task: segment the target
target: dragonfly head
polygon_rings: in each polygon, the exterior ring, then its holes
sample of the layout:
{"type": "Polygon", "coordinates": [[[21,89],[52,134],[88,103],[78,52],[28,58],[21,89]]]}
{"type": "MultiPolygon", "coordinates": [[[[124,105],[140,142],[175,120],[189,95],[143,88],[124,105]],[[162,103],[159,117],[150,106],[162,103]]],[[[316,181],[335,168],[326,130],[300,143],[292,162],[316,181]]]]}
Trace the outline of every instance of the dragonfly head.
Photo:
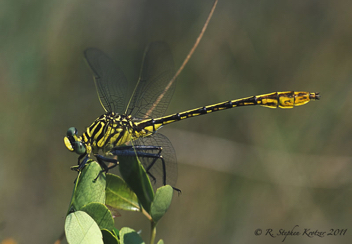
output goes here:
{"type": "Polygon", "coordinates": [[[85,144],[82,140],[82,138],[77,136],[77,129],[74,127],[70,127],[67,132],[67,134],[64,138],[64,142],[66,147],[72,152],[74,151],[75,152],[80,155],[87,153],[86,145],[85,144]]]}

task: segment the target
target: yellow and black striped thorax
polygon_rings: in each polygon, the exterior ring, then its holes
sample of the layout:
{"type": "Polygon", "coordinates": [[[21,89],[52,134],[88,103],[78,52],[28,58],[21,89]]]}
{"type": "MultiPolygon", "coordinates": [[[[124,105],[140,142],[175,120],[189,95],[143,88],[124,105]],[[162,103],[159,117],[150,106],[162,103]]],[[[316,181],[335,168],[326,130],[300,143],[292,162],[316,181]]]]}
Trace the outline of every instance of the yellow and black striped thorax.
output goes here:
{"type": "Polygon", "coordinates": [[[135,137],[134,129],[135,125],[130,116],[122,115],[113,112],[109,112],[102,115],[93,122],[86,130],[82,135],[84,143],[90,145],[92,148],[93,153],[98,153],[99,149],[101,149],[105,152],[116,146],[119,146],[131,140],[135,137]]]}

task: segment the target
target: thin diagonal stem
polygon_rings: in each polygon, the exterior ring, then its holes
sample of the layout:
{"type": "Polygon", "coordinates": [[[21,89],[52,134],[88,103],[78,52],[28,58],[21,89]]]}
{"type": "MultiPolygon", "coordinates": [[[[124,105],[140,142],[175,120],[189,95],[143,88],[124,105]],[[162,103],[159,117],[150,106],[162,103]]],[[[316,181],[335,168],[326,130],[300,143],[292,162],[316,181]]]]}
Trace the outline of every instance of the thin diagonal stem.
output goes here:
{"type": "Polygon", "coordinates": [[[165,88],[163,92],[162,92],[154,103],[153,105],[148,111],[145,116],[147,118],[159,103],[179,75],[186,65],[193,54],[203,36],[213,14],[215,10],[218,0],[215,0],[212,8],[204,25],[199,35],[190,51],[180,67],[175,74],[168,84],[165,88]]]}

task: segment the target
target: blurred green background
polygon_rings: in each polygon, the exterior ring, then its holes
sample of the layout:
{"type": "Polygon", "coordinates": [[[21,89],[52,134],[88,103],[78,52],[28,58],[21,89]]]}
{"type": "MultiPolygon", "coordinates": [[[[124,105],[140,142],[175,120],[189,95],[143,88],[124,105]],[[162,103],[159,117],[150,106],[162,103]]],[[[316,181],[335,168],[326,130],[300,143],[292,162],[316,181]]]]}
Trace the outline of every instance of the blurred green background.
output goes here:
{"type": "MultiPolygon", "coordinates": [[[[280,243],[284,237],[272,238],[263,234],[270,228],[276,233],[281,229],[290,230],[296,225],[301,233],[306,227],[312,230],[349,229],[344,236],[307,237],[301,236],[288,236],[284,243],[350,243],[352,230],[351,156],[352,82],[352,1],[292,1],[288,0],[232,1],[220,1],[201,43],[177,81],[177,88],[167,113],[173,113],[227,100],[275,91],[298,90],[322,93],[322,99],[291,110],[251,107],[234,109],[186,120],[160,129],[171,140],[176,150],[179,164],[178,188],[183,189],[180,196],[175,195],[170,210],[158,225],[157,239],[162,238],[168,243],[280,243]],[[254,231],[260,227],[263,231],[262,236],[255,236],[254,231]]],[[[88,47],[97,47],[108,53],[123,70],[131,84],[137,80],[144,48],[150,41],[161,40],[168,42],[173,51],[176,67],[180,66],[199,33],[212,6],[212,1],[165,0],[161,1],[79,0],[0,1],[0,110],[1,114],[0,181],[0,241],[11,237],[19,243],[53,243],[62,232],[76,174],[69,167],[76,164],[77,156],[66,149],[62,141],[68,128],[74,125],[81,132],[104,112],[98,101],[91,73],[83,60],[83,51],[88,47]]],[[[116,227],[128,226],[142,232],[142,238],[149,240],[149,223],[141,214],[122,212],[122,217],[116,218],[116,227]]]]}

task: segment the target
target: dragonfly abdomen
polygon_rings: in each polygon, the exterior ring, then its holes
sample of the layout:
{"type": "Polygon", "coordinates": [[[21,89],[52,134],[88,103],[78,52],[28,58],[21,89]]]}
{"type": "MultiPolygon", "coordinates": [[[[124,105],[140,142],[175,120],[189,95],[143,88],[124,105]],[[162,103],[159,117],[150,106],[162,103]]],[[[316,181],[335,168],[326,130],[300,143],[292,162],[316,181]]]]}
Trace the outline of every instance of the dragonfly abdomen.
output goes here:
{"type": "Polygon", "coordinates": [[[144,130],[150,132],[154,132],[164,125],[185,119],[202,115],[231,108],[243,106],[258,105],[271,108],[292,108],[295,106],[299,106],[303,105],[307,103],[311,100],[319,100],[319,93],[299,92],[289,91],[284,92],[277,92],[233,100],[206,106],[162,117],[153,119],[142,120],[142,121],[136,123],[138,130],[144,130]]]}
{"type": "Polygon", "coordinates": [[[267,94],[256,96],[257,104],[265,107],[274,108],[292,108],[295,106],[300,106],[305,104],[312,100],[319,100],[320,96],[319,93],[299,92],[289,91],[285,91],[287,92],[275,92],[267,94]]]}

